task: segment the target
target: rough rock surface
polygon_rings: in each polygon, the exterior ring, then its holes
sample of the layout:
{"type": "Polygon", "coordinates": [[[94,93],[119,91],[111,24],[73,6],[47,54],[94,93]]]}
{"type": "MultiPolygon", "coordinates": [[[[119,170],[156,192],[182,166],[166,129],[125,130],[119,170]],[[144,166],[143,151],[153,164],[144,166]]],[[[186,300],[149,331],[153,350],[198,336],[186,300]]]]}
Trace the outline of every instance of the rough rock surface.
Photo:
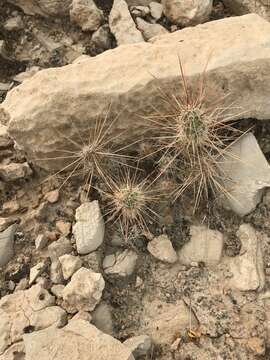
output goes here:
{"type": "MultiPolygon", "coordinates": [[[[152,44],[146,43],[118,47],[81,63],[69,65],[65,67],[40,71],[29,80],[10,91],[2,105],[4,112],[10,116],[9,132],[16,141],[26,152],[31,159],[54,157],[59,149],[70,149],[70,142],[67,138],[78,137],[77,129],[83,132],[98,117],[104,113],[104,104],[114,103],[114,107],[111,111],[112,116],[118,114],[119,118],[114,131],[125,128],[134,137],[140,130],[138,114],[149,114],[153,106],[159,105],[161,112],[165,105],[160,100],[156,86],[158,85],[168,90],[178,86],[180,73],[178,59],[180,52],[187,80],[191,84],[197,84],[198,79],[194,76],[202,72],[211,53],[212,55],[205,74],[207,78],[206,90],[209,98],[219,99],[229,93],[226,106],[234,100],[234,105],[246,111],[244,116],[267,120],[270,116],[270,106],[267,96],[270,90],[270,83],[267,70],[270,62],[270,49],[267,45],[270,28],[270,24],[258,16],[253,14],[245,16],[229,18],[189,28],[161,37],[152,44]],[[71,125],[76,120],[76,127],[71,125]],[[166,53],[166,62],[163,58],[166,53]]],[[[63,166],[63,162],[49,160],[37,161],[44,168],[54,170],[63,166]]]]}
{"type": "Polygon", "coordinates": [[[100,209],[98,201],[84,202],[80,207],[76,209],[76,213],[75,217],[76,219],[76,223],[73,227],[73,232],[76,242],[77,250],[79,254],[87,254],[95,250],[102,244],[104,236],[105,227],[103,218],[100,209]]]}
{"type": "Polygon", "coordinates": [[[141,336],[136,336],[125,340],[123,344],[128,347],[132,350],[132,354],[134,355],[135,359],[140,358],[140,357],[149,355],[151,353],[152,345],[152,341],[150,337],[146,335],[139,335],[141,336]]]}
{"type": "Polygon", "coordinates": [[[102,11],[98,8],[93,0],[73,0],[71,6],[70,13],[70,17],[72,21],[76,23],[81,27],[83,31],[93,31],[97,30],[102,23],[103,19],[103,15],[102,11]]]}
{"type": "Polygon", "coordinates": [[[134,43],[143,42],[144,40],[139,30],[136,29],[136,26],[132,18],[125,0],[114,0],[113,6],[110,13],[109,19],[109,23],[111,31],[114,35],[116,39],[118,45],[129,44],[134,43]]]}
{"type": "Polygon", "coordinates": [[[174,249],[170,240],[167,235],[160,235],[149,242],[147,246],[148,251],[155,257],[160,260],[169,263],[175,263],[178,259],[177,254],[174,249]]]}
{"type": "Polygon", "coordinates": [[[152,1],[149,5],[150,12],[152,17],[156,20],[158,21],[162,16],[163,12],[163,8],[162,4],[159,3],[155,1],[152,1]]]}
{"type": "Polygon", "coordinates": [[[162,0],[163,8],[164,13],[167,18],[171,20],[171,22],[184,26],[194,25],[202,23],[208,20],[210,14],[212,10],[213,0],[184,0],[186,1],[178,0],[162,0]]]}
{"type": "Polygon", "coordinates": [[[13,294],[3,297],[0,301],[0,355],[4,352],[9,345],[22,339],[23,334],[29,329],[39,330],[52,326],[50,325],[59,326],[64,326],[66,319],[66,314],[64,310],[57,306],[53,306],[55,302],[54,297],[50,295],[47,291],[41,288],[40,285],[35,285],[28,290],[22,291],[18,291],[13,294]]]}
{"type": "Polygon", "coordinates": [[[7,228],[7,229],[0,233],[0,267],[2,267],[8,263],[13,256],[14,254],[14,237],[17,227],[16,223],[12,225],[7,228]]]}
{"type": "Polygon", "coordinates": [[[92,311],[99,302],[100,301],[105,284],[103,277],[100,273],[96,273],[91,270],[84,268],[80,268],[72,277],[70,282],[68,283],[63,291],[63,299],[67,302],[70,307],[71,311],[69,312],[84,311],[92,311]]]}
{"type": "Polygon", "coordinates": [[[186,265],[190,265],[193,263],[197,263],[202,262],[208,265],[216,265],[220,262],[222,254],[223,246],[223,235],[218,231],[209,229],[205,226],[195,226],[191,225],[190,232],[191,237],[190,241],[181,248],[178,253],[180,262],[186,265]]]}
{"type": "Polygon", "coordinates": [[[82,265],[82,262],[80,258],[69,254],[65,254],[67,255],[63,255],[59,258],[60,264],[61,262],[63,276],[65,280],[69,279],[82,265]]]}
{"type": "Polygon", "coordinates": [[[121,344],[121,342],[101,332],[94,326],[83,320],[75,320],[70,322],[67,326],[62,329],[51,328],[29,334],[24,335],[24,340],[27,360],[61,360],[65,359],[80,360],[88,360],[92,359],[99,360],[134,360],[130,349],[121,344]]]}
{"type": "Polygon", "coordinates": [[[11,3],[22,8],[25,14],[34,15],[41,15],[47,17],[47,16],[68,15],[68,10],[72,0],[7,0],[11,3]]]}
{"type": "Polygon", "coordinates": [[[223,0],[224,4],[236,15],[242,15],[250,13],[255,13],[259,15],[269,21],[270,19],[270,5],[268,1],[256,0],[257,1],[251,0],[223,0]]]}
{"type": "Polygon", "coordinates": [[[12,163],[5,165],[0,165],[0,177],[3,181],[7,182],[10,182],[29,177],[32,173],[32,171],[27,162],[23,162],[25,163],[12,163]]]}
{"type": "Polygon", "coordinates": [[[242,224],[239,229],[237,233],[242,243],[241,252],[238,256],[228,259],[229,263],[230,271],[232,274],[232,278],[230,281],[231,286],[240,290],[245,291],[255,290],[259,291],[263,289],[265,282],[263,259],[260,241],[260,237],[258,237],[253,227],[249,224],[242,224]]]}
{"type": "Polygon", "coordinates": [[[1,150],[3,148],[10,147],[8,146],[12,145],[12,141],[8,134],[7,127],[4,125],[0,124],[0,146],[1,150]]]}
{"type": "Polygon", "coordinates": [[[243,216],[253,211],[261,200],[264,188],[270,186],[270,166],[260,148],[255,137],[251,132],[243,136],[231,146],[228,152],[221,162],[220,166],[224,175],[224,184],[227,190],[230,195],[225,198],[223,202],[224,206],[232,210],[239,215],[243,216]]]}
{"type": "Polygon", "coordinates": [[[129,250],[127,249],[123,251],[118,251],[118,252],[114,254],[108,255],[104,258],[103,265],[104,272],[109,275],[113,275],[117,276],[124,277],[132,275],[135,269],[138,256],[133,250],[129,250]]]}
{"type": "Polygon", "coordinates": [[[100,302],[102,303],[98,304],[94,311],[91,313],[92,317],[92,323],[101,331],[112,336],[113,336],[114,332],[112,314],[112,310],[110,306],[106,303],[104,302],[100,302]]]}
{"type": "Polygon", "coordinates": [[[162,25],[158,24],[153,24],[149,23],[138,17],[136,20],[136,23],[138,28],[142,33],[145,40],[147,41],[156,36],[164,35],[169,33],[167,29],[165,29],[162,25]]]}
{"type": "Polygon", "coordinates": [[[148,334],[156,344],[172,344],[175,339],[175,335],[181,332],[185,333],[185,330],[189,328],[190,323],[191,321],[192,328],[196,329],[198,324],[196,319],[193,313],[191,313],[191,320],[189,310],[185,303],[181,299],[175,303],[169,303],[163,302],[157,299],[153,299],[145,298],[144,301],[144,311],[141,319],[143,328],[143,333],[148,334]]]}

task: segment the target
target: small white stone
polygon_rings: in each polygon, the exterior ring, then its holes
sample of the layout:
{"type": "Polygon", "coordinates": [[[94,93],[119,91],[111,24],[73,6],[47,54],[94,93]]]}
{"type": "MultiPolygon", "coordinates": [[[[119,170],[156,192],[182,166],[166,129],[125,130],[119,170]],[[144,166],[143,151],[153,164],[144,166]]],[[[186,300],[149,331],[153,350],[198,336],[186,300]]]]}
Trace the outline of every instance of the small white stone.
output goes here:
{"type": "Polygon", "coordinates": [[[213,265],[217,265],[220,261],[222,256],[223,246],[223,234],[216,230],[212,230],[204,226],[196,226],[192,225],[190,228],[190,233],[191,237],[190,241],[181,248],[178,253],[180,262],[185,265],[198,266],[198,262],[202,262],[209,266],[213,265]]]}
{"type": "Polygon", "coordinates": [[[170,240],[167,235],[160,235],[148,243],[147,248],[150,253],[155,257],[161,261],[163,261],[169,263],[175,263],[178,259],[177,254],[172,245],[170,240]]]}
{"type": "Polygon", "coordinates": [[[39,275],[44,271],[45,267],[46,266],[44,262],[40,262],[30,269],[29,284],[32,285],[39,275]]]}
{"type": "Polygon", "coordinates": [[[163,12],[163,6],[161,4],[154,1],[152,1],[149,5],[151,15],[155,20],[159,20],[162,16],[163,12]]]}
{"type": "Polygon", "coordinates": [[[46,235],[42,234],[39,234],[35,240],[35,244],[36,250],[41,250],[45,248],[48,243],[48,239],[46,235]]]}
{"type": "Polygon", "coordinates": [[[63,292],[63,298],[67,303],[70,307],[76,311],[92,311],[99,302],[101,298],[103,290],[105,286],[105,281],[100,273],[96,273],[88,269],[82,267],[73,275],[70,282],[66,286],[63,292]]]}
{"type": "Polygon", "coordinates": [[[65,280],[69,279],[78,269],[82,267],[82,262],[80,258],[79,257],[68,254],[64,255],[63,255],[59,258],[60,264],[61,262],[63,276],[65,280]]]}
{"type": "Polygon", "coordinates": [[[73,232],[76,242],[77,250],[79,254],[87,254],[95,250],[102,244],[104,236],[105,227],[103,218],[99,206],[98,201],[94,201],[90,202],[86,202],[76,209],[76,213],[75,217],[76,219],[76,223],[73,227],[73,232]]]}
{"type": "Polygon", "coordinates": [[[114,275],[122,277],[124,277],[132,275],[135,269],[138,256],[137,255],[134,251],[126,249],[127,250],[122,251],[118,251],[117,253],[110,255],[108,255],[104,258],[103,265],[104,272],[109,275],[114,275]]]}

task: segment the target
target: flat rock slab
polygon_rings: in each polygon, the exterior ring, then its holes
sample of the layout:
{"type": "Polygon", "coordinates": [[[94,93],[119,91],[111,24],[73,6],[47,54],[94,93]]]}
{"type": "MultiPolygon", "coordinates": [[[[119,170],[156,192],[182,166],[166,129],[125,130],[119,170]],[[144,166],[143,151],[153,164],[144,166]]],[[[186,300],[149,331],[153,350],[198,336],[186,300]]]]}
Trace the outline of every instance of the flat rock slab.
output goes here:
{"type": "Polygon", "coordinates": [[[24,339],[26,355],[26,360],[62,360],[66,359],[79,360],[134,360],[131,350],[119,341],[108,335],[101,332],[97,328],[86,321],[82,320],[72,320],[67,326],[62,329],[50,328],[45,331],[40,331],[25,335],[24,339]]]}
{"type": "MultiPolygon", "coordinates": [[[[198,86],[198,80],[209,60],[206,75],[207,81],[206,85],[207,99],[214,101],[228,94],[225,106],[233,102],[236,108],[235,118],[244,116],[240,112],[245,111],[246,118],[270,119],[270,104],[269,100],[270,86],[270,42],[269,38],[270,24],[257,15],[251,14],[240,17],[232,17],[188,28],[157,38],[150,43],[141,43],[122,46],[80,63],[40,71],[30,79],[9,92],[0,109],[0,121],[8,123],[8,131],[33,162],[49,170],[55,170],[63,167],[64,160],[44,160],[50,157],[60,156],[59,150],[64,148],[71,150],[71,142],[67,138],[79,138],[78,132],[83,135],[89,127],[94,126],[96,118],[102,116],[106,104],[112,103],[111,116],[120,115],[114,126],[114,131],[127,130],[124,136],[131,137],[131,142],[142,130],[142,120],[139,115],[150,114],[155,105],[162,111],[166,105],[161,101],[158,86],[167,91],[179,86],[180,72],[178,58],[180,54],[185,71],[185,75],[191,86],[198,86]],[[37,160],[41,158],[45,161],[37,160]]],[[[121,140],[126,141],[125,137],[121,136],[121,140]]]]}

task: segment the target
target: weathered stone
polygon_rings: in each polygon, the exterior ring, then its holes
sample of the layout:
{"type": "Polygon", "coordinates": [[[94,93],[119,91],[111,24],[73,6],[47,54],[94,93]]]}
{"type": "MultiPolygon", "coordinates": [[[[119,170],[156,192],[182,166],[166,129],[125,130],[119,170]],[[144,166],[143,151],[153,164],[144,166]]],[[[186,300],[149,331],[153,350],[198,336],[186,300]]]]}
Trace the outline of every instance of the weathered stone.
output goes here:
{"type": "Polygon", "coordinates": [[[142,331],[150,336],[155,343],[160,344],[172,344],[175,339],[175,335],[180,332],[184,334],[191,324],[192,329],[197,329],[198,323],[194,315],[182,300],[179,300],[175,303],[168,303],[160,301],[160,300],[147,297],[143,300],[144,310],[141,320],[142,326],[142,331]]]}
{"type": "Polygon", "coordinates": [[[6,218],[0,217],[0,232],[2,232],[8,228],[9,226],[15,222],[14,219],[8,218],[6,218]]]}
{"type": "Polygon", "coordinates": [[[259,15],[269,21],[270,19],[270,4],[268,0],[264,1],[256,0],[223,0],[224,4],[236,15],[242,15],[250,13],[254,13],[259,15]]]}
{"type": "Polygon", "coordinates": [[[41,68],[37,66],[32,66],[25,71],[20,73],[13,77],[13,80],[20,83],[24,82],[24,81],[29,79],[39,71],[41,70],[41,68]]]}
{"type": "Polygon", "coordinates": [[[66,236],[69,235],[71,228],[71,223],[63,220],[60,220],[56,222],[56,228],[61,234],[66,236]]]}
{"type": "Polygon", "coordinates": [[[157,36],[169,33],[167,32],[169,31],[162,26],[163,25],[157,24],[153,24],[149,23],[138,17],[136,20],[137,25],[138,29],[142,32],[144,39],[147,41],[156,36],[157,36]]]}
{"type": "Polygon", "coordinates": [[[9,0],[7,1],[19,7],[23,10],[25,14],[32,15],[40,15],[46,17],[51,16],[64,15],[68,15],[68,11],[71,1],[72,0],[9,0]]]}
{"type": "Polygon", "coordinates": [[[76,209],[76,213],[75,217],[76,219],[76,223],[73,227],[73,232],[76,242],[77,250],[79,254],[87,254],[95,250],[102,244],[104,236],[104,231],[105,227],[103,218],[100,210],[98,201],[93,201],[91,202],[86,202],[76,209]]]}
{"type": "Polygon", "coordinates": [[[175,263],[178,259],[177,255],[172,245],[170,240],[167,235],[160,235],[149,242],[147,246],[148,251],[155,257],[160,260],[169,263],[175,263]]]}
{"type": "Polygon", "coordinates": [[[10,295],[4,296],[0,301],[0,354],[2,354],[9,345],[22,339],[23,334],[29,329],[40,330],[52,326],[64,326],[66,319],[66,314],[64,310],[54,305],[54,297],[50,295],[47,291],[41,288],[40,285],[35,285],[28,290],[22,291],[18,291],[10,295]]]}
{"type": "Polygon", "coordinates": [[[48,240],[47,236],[43,234],[40,234],[36,237],[35,242],[36,251],[37,249],[38,251],[43,249],[47,246],[48,242],[48,240]]]}
{"type": "Polygon", "coordinates": [[[71,253],[73,249],[73,248],[70,242],[67,238],[63,237],[62,237],[55,241],[48,246],[48,248],[49,256],[50,256],[52,260],[57,260],[60,256],[71,253]]]}
{"type": "Polygon", "coordinates": [[[62,267],[60,261],[57,259],[53,259],[50,268],[50,278],[52,282],[52,283],[57,284],[62,284],[64,281],[62,270],[62,267]]]}
{"type": "Polygon", "coordinates": [[[7,126],[0,124],[0,148],[6,148],[12,145],[13,143],[12,139],[9,137],[7,129],[7,126]]]}
{"type": "Polygon", "coordinates": [[[26,82],[11,90],[2,104],[0,113],[3,118],[11,117],[8,126],[10,134],[26,152],[29,159],[47,169],[56,170],[63,167],[64,161],[56,160],[39,161],[34,159],[48,158],[59,156],[59,149],[70,149],[70,138],[78,138],[78,129],[83,133],[95,124],[95,120],[104,114],[104,104],[112,103],[111,117],[120,115],[114,126],[114,131],[119,133],[120,129],[128,129],[120,140],[125,140],[127,136],[136,137],[142,130],[138,114],[145,115],[152,113],[153,106],[158,107],[160,111],[169,111],[161,100],[157,86],[169,92],[180,84],[180,74],[178,57],[180,53],[186,78],[190,86],[198,87],[198,77],[203,71],[212,51],[212,55],[205,73],[206,80],[205,91],[210,102],[227,96],[222,107],[226,107],[234,101],[234,105],[241,110],[236,112],[235,118],[243,118],[241,111],[245,110],[244,116],[248,118],[270,119],[270,105],[267,95],[270,91],[270,74],[268,70],[270,63],[270,49],[267,45],[270,31],[270,24],[255,14],[239,17],[233,17],[211,22],[162,36],[153,43],[143,43],[127,46],[122,46],[80,63],[41,71],[26,82]],[[76,121],[76,126],[71,126],[76,121]]]}
{"type": "Polygon", "coordinates": [[[0,233],[0,267],[4,266],[10,261],[14,254],[14,236],[17,228],[17,224],[12,224],[14,225],[9,226],[6,230],[0,233]]]}
{"type": "Polygon", "coordinates": [[[135,358],[136,359],[141,357],[142,356],[146,356],[150,354],[152,347],[152,341],[150,337],[146,335],[142,335],[138,336],[132,337],[126,340],[123,344],[131,349],[132,353],[135,358]]]}
{"type": "Polygon", "coordinates": [[[255,290],[259,291],[263,289],[265,282],[264,268],[263,261],[263,257],[261,248],[260,239],[257,235],[253,227],[249,224],[242,224],[238,230],[237,234],[241,241],[242,246],[240,255],[232,258],[227,259],[229,264],[230,272],[233,274],[232,279],[230,279],[230,286],[231,286],[240,290],[245,291],[255,290]]]}
{"type": "Polygon", "coordinates": [[[82,267],[82,262],[80,258],[78,257],[67,254],[66,255],[62,255],[59,259],[60,263],[61,263],[63,276],[65,280],[69,279],[78,269],[82,267]]]}
{"type": "Polygon", "coordinates": [[[216,265],[220,262],[222,254],[223,246],[223,235],[218,231],[209,229],[205,226],[193,226],[193,224],[190,228],[190,233],[191,237],[190,241],[181,248],[178,253],[180,262],[186,265],[190,265],[194,263],[202,262],[209,266],[216,265]]]}
{"type": "Polygon", "coordinates": [[[21,17],[19,16],[14,16],[16,17],[12,17],[7,20],[4,25],[5,30],[10,31],[17,31],[23,29],[24,25],[24,24],[21,17]]]}
{"type": "Polygon", "coordinates": [[[30,285],[32,285],[40,274],[43,272],[46,266],[46,263],[44,262],[40,262],[30,269],[29,284],[30,285]]]}
{"type": "Polygon", "coordinates": [[[98,304],[94,311],[91,313],[92,317],[92,321],[91,322],[101,331],[112,336],[113,336],[114,332],[111,308],[107,303],[103,302],[99,303],[101,304],[98,304]]]}
{"type": "Polygon", "coordinates": [[[212,10],[213,0],[184,0],[186,1],[178,0],[162,0],[164,15],[173,23],[178,24],[184,26],[194,25],[202,23],[208,20],[210,14],[212,10]]]}
{"type": "Polygon", "coordinates": [[[27,360],[61,360],[65,359],[80,360],[87,360],[91,359],[100,360],[134,360],[130,349],[121,344],[121,342],[101,332],[94,326],[83,320],[74,320],[62,329],[51,328],[25,335],[24,340],[27,360]]]}
{"type": "Polygon", "coordinates": [[[23,162],[25,163],[12,163],[5,165],[1,165],[0,168],[0,177],[2,180],[6,182],[10,182],[25,178],[26,178],[32,175],[32,171],[27,162],[23,162]]]}
{"type": "Polygon", "coordinates": [[[227,192],[224,194],[223,203],[224,207],[232,210],[239,215],[243,216],[253,211],[261,200],[264,188],[270,185],[270,167],[259,146],[256,139],[252,133],[249,133],[244,135],[230,147],[225,156],[220,161],[220,167],[224,176],[224,184],[227,192]]]}
{"type": "Polygon", "coordinates": [[[151,15],[155,20],[159,20],[162,16],[163,12],[163,8],[162,4],[159,3],[155,1],[152,1],[149,5],[151,15]]]}
{"type": "Polygon", "coordinates": [[[0,360],[25,360],[25,349],[23,341],[21,341],[19,342],[14,344],[9,347],[3,354],[4,355],[0,355],[0,360]]]}
{"type": "Polygon", "coordinates": [[[104,272],[109,275],[113,275],[117,276],[124,277],[132,275],[135,269],[138,256],[137,255],[134,251],[126,249],[127,250],[122,251],[118,251],[117,253],[110,255],[108,255],[104,258],[103,265],[104,272]]]}
{"type": "Polygon", "coordinates": [[[111,31],[114,35],[116,39],[118,45],[129,44],[134,43],[143,42],[144,40],[139,30],[136,29],[136,26],[130,14],[127,4],[124,0],[114,0],[113,6],[110,13],[109,18],[109,23],[111,31]]]}
{"type": "Polygon", "coordinates": [[[92,41],[100,51],[104,51],[110,49],[112,46],[112,38],[109,27],[106,25],[102,26],[98,29],[98,30],[94,32],[91,39],[92,41]]]}
{"type": "Polygon", "coordinates": [[[150,10],[149,7],[143,6],[132,6],[130,9],[131,13],[133,16],[134,17],[141,17],[143,18],[150,14],[150,10]]]}
{"type": "Polygon", "coordinates": [[[70,17],[72,21],[76,23],[81,27],[83,31],[93,31],[97,30],[102,23],[103,21],[103,15],[102,11],[98,8],[93,0],[73,0],[72,3],[70,11],[70,17]]]}
{"type": "Polygon", "coordinates": [[[59,190],[55,190],[48,192],[44,197],[44,199],[48,201],[48,202],[52,204],[57,202],[59,198],[59,190]]]}
{"type": "Polygon", "coordinates": [[[80,268],[72,277],[70,282],[66,286],[63,292],[63,299],[67,302],[70,307],[72,312],[81,311],[92,311],[99,302],[100,301],[105,284],[103,277],[100,273],[96,273],[88,269],[84,268],[80,268]]]}
{"type": "Polygon", "coordinates": [[[51,290],[52,294],[58,298],[62,299],[63,297],[63,291],[65,287],[65,285],[59,284],[55,284],[57,285],[53,285],[50,290],[51,290]]]}

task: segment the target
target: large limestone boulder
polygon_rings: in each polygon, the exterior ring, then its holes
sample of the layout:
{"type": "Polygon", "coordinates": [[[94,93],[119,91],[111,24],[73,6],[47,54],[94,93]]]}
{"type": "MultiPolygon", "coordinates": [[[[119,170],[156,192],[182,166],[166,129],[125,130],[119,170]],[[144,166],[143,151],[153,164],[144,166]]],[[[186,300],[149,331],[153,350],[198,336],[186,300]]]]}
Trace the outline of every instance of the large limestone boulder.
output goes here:
{"type": "Polygon", "coordinates": [[[270,103],[268,97],[270,90],[270,44],[269,40],[270,24],[258,16],[251,14],[240,17],[234,17],[215,21],[162,36],[151,43],[141,43],[122,46],[80,63],[68,65],[64,67],[40,71],[30,79],[9,92],[0,109],[0,117],[3,121],[9,118],[8,131],[18,144],[26,151],[28,158],[45,168],[51,170],[63,167],[63,161],[47,160],[41,161],[36,159],[61,156],[60,149],[72,150],[71,138],[79,138],[78,132],[85,135],[85,130],[94,125],[94,120],[104,112],[105,104],[112,103],[111,116],[120,115],[114,125],[114,131],[127,130],[119,139],[124,140],[130,135],[132,141],[142,130],[140,115],[150,113],[155,105],[162,111],[166,105],[161,101],[157,85],[169,92],[180,84],[179,78],[180,74],[178,58],[180,53],[187,80],[192,85],[198,86],[198,77],[203,71],[208,60],[206,90],[209,103],[227,94],[225,106],[234,102],[234,107],[238,107],[235,112],[235,117],[251,117],[261,119],[270,119],[270,103]]]}
{"type": "Polygon", "coordinates": [[[120,342],[109,335],[103,333],[86,321],[82,320],[72,320],[67,326],[62,329],[50,328],[44,331],[40,331],[25,335],[24,338],[26,357],[27,360],[62,360],[66,359],[79,360],[134,360],[131,350],[120,342]]]}

